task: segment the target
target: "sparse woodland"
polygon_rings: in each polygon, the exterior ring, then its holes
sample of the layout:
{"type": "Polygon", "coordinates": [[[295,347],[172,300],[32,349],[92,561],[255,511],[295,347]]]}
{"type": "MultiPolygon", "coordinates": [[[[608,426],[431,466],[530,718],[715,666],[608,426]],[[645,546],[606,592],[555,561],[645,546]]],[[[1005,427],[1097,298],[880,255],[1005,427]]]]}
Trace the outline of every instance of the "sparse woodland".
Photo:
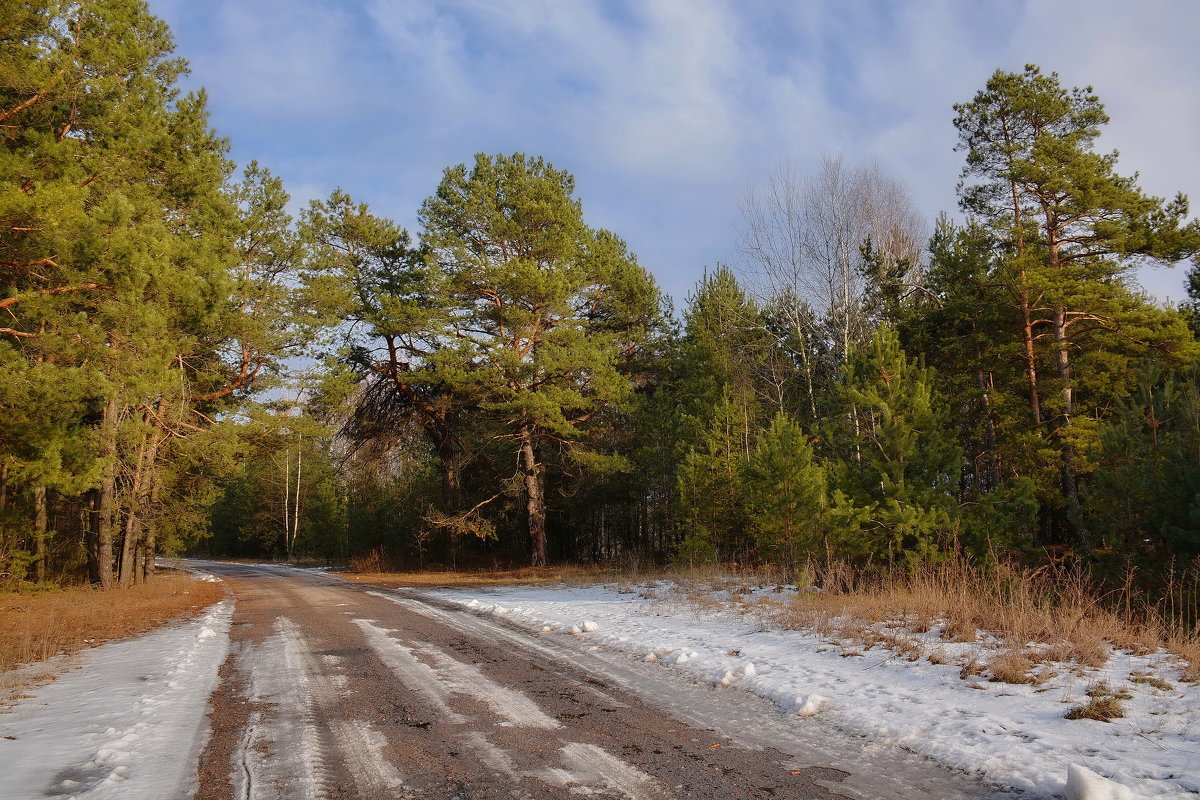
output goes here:
{"type": "Polygon", "coordinates": [[[136,0],[0,1],[0,571],[8,588],[82,579],[106,588],[147,581],[156,554],[190,552],[252,557],[376,558],[416,566],[571,562],[771,565],[798,581],[815,560],[905,569],[952,556],[981,564],[1076,564],[1105,581],[1133,567],[1146,591],[1167,590],[1200,554],[1200,358],[1196,306],[1164,307],[1139,291],[1133,270],[1154,260],[1190,270],[1192,303],[1200,303],[1200,229],[1184,198],[1149,198],[1104,145],[1105,110],[1097,97],[1036,68],[994,74],[975,96],[946,111],[963,159],[958,219],[924,220],[885,166],[832,157],[808,174],[779,166],[741,201],[737,264],[711,265],[682,308],[674,310],[618,234],[590,226],[571,174],[533,154],[483,155],[446,169],[409,232],[339,190],[291,218],[284,184],[256,163],[238,173],[207,119],[204,94],[180,94],[169,31],[136,0]]]}

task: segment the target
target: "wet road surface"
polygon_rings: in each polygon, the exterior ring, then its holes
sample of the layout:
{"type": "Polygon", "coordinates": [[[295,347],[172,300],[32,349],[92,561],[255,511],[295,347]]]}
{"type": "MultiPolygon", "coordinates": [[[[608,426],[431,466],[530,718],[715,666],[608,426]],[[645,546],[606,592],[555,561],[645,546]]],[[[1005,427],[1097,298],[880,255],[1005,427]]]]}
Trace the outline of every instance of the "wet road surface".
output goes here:
{"type": "Polygon", "coordinates": [[[212,736],[200,760],[200,800],[273,800],[353,798],[454,798],[467,799],[596,797],[653,800],[661,798],[934,798],[938,799],[998,797],[997,791],[899,749],[881,747],[833,729],[819,719],[788,717],[746,692],[697,684],[662,666],[642,663],[623,653],[589,652],[576,637],[545,637],[443,605],[417,591],[387,590],[347,582],[335,576],[287,567],[201,562],[199,566],[226,579],[237,600],[230,653],[210,702],[212,736]]]}

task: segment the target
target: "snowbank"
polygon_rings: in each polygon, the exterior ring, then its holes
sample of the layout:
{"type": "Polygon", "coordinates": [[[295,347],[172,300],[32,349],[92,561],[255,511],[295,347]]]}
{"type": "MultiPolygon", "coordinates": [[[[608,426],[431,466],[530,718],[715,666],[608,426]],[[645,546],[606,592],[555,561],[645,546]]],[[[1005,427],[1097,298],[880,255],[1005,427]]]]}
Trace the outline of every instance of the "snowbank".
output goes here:
{"type": "Polygon", "coordinates": [[[773,700],[782,711],[802,718],[817,716],[844,729],[927,755],[949,766],[981,774],[997,782],[1042,795],[1070,794],[1076,800],[1142,798],[1193,797],[1200,791],[1200,686],[1180,683],[1165,653],[1138,656],[1116,652],[1103,668],[1085,670],[1060,664],[1056,674],[1037,685],[1017,685],[960,677],[960,662],[975,655],[986,659],[986,643],[942,642],[937,629],[913,636],[941,665],[921,656],[914,660],[882,648],[824,638],[817,633],[776,629],[730,604],[697,612],[681,593],[660,584],[651,590],[619,592],[608,588],[512,587],[477,591],[443,590],[437,596],[488,615],[502,608],[506,618],[549,636],[573,634],[588,646],[624,651],[632,658],[677,672],[682,680],[704,679],[721,686],[738,686],[773,700]],[[1066,710],[1086,699],[1085,690],[1102,679],[1129,692],[1125,717],[1109,722],[1065,719],[1066,710]],[[1151,672],[1173,683],[1170,689],[1128,682],[1133,672],[1151,672]]]}
{"type": "Polygon", "coordinates": [[[195,790],[197,759],[209,733],[205,713],[209,696],[216,686],[218,669],[227,654],[232,601],[226,599],[190,622],[165,627],[134,639],[99,646],[81,654],[82,667],[40,687],[0,717],[0,798],[79,797],[100,800],[172,800],[190,797],[195,790]]]}

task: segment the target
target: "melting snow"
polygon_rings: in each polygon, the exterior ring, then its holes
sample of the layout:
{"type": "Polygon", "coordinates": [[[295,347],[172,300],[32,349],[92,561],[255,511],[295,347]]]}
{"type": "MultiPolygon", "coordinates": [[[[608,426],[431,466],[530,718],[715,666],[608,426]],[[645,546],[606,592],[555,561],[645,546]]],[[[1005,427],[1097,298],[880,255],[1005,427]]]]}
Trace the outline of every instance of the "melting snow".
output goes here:
{"type": "Polygon", "coordinates": [[[227,655],[232,601],[222,601],[191,622],[164,627],[135,639],[106,644],[84,652],[80,668],[35,689],[0,718],[0,798],[80,797],[92,800],[172,800],[190,797],[196,788],[196,762],[209,733],[205,713],[209,696],[216,685],[218,668],[227,655]]]}
{"type": "Polygon", "coordinates": [[[479,591],[442,590],[438,596],[487,615],[502,601],[511,620],[547,635],[582,632],[570,621],[584,618],[598,627],[589,642],[677,672],[681,681],[699,678],[720,686],[738,686],[775,701],[779,708],[800,718],[817,715],[843,729],[918,752],[946,764],[1037,795],[1069,796],[1070,800],[1129,800],[1139,798],[1195,797],[1200,790],[1200,686],[1180,683],[1169,657],[1162,653],[1139,656],[1116,651],[1103,668],[1082,670],[1072,665],[1057,665],[1059,674],[1033,686],[962,679],[960,661],[984,653],[985,643],[942,642],[937,629],[911,636],[946,663],[935,664],[924,658],[912,661],[891,651],[825,637],[811,631],[780,630],[728,603],[723,610],[696,611],[679,593],[661,584],[634,592],[602,588],[505,587],[479,591]],[[1064,719],[1067,709],[1086,700],[1085,690],[1102,679],[1131,693],[1124,718],[1108,722],[1064,719]],[[1133,671],[1149,671],[1175,683],[1171,689],[1128,682],[1133,671]]]}

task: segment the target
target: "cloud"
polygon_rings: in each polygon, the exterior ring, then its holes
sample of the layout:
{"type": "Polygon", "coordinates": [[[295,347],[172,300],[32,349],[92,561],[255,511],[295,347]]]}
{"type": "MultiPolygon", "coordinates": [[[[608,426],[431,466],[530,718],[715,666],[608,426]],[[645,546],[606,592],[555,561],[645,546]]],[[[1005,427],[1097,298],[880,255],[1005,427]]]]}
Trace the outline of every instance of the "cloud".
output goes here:
{"type": "Polygon", "coordinates": [[[1115,0],[890,3],[846,0],[784,4],[762,0],[511,0],[358,0],[337,5],[310,0],[151,0],[151,9],[167,18],[194,70],[193,82],[209,86],[218,128],[233,139],[238,158],[258,157],[296,187],[340,186],[410,226],[420,201],[434,189],[444,166],[469,160],[474,152],[539,152],[575,174],[589,220],[620,232],[670,292],[682,298],[706,266],[731,257],[736,236],[738,194],[782,157],[809,168],[825,153],[842,152],[850,162],[874,158],[907,182],[926,216],[955,208],[954,187],[963,157],[955,151],[951,104],[969,100],[996,68],[1017,69],[1029,61],[1060,72],[1066,84],[1094,84],[1114,117],[1102,145],[1122,150],[1121,170],[1142,172],[1142,184],[1155,194],[1200,193],[1200,167],[1192,157],[1200,125],[1200,107],[1191,86],[1200,74],[1200,56],[1189,39],[1200,24],[1200,6],[1162,1],[1131,8],[1115,0]]]}

